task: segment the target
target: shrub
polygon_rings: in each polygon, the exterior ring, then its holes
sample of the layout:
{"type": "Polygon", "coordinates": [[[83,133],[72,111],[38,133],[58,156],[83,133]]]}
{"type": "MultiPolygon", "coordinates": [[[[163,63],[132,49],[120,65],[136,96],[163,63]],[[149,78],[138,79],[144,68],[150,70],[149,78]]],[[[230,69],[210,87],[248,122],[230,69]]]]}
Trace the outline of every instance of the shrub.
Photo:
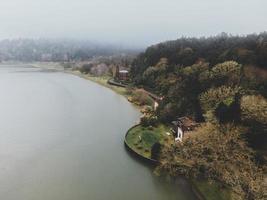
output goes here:
{"type": "Polygon", "coordinates": [[[257,95],[252,95],[250,96],[243,96],[241,99],[241,114],[242,120],[246,122],[251,124],[255,123],[260,124],[267,127],[267,101],[263,96],[257,95]]]}
{"type": "Polygon", "coordinates": [[[236,62],[234,61],[226,61],[226,62],[215,65],[212,69],[203,71],[199,76],[199,80],[203,88],[208,88],[212,86],[214,87],[218,87],[224,85],[228,85],[232,86],[237,85],[240,83],[242,70],[242,66],[236,62]]]}
{"type": "Polygon", "coordinates": [[[93,66],[93,64],[86,64],[82,65],[82,67],[80,68],[80,72],[83,73],[90,73],[91,70],[93,66]]]}
{"type": "Polygon", "coordinates": [[[212,88],[206,92],[202,93],[199,97],[202,111],[203,111],[206,121],[212,121],[215,119],[216,113],[216,109],[217,111],[217,117],[219,117],[226,118],[226,117],[231,115],[232,114],[236,116],[235,113],[236,109],[236,104],[238,100],[237,98],[239,93],[240,89],[239,87],[232,87],[223,86],[216,88],[212,88]],[[226,116],[223,116],[223,112],[225,112],[226,116]]]}
{"type": "Polygon", "coordinates": [[[151,158],[155,160],[159,160],[161,149],[161,144],[158,142],[157,142],[152,146],[151,151],[151,158]]]}
{"type": "Polygon", "coordinates": [[[254,66],[248,66],[244,68],[244,77],[242,80],[242,87],[247,88],[245,89],[256,91],[260,94],[267,98],[267,70],[262,69],[254,66]]]}
{"type": "Polygon", "coordinates": [[[238,96],[234,96],[236,97],[230,97],[219,103],[216,109],[215,110],[215,115],[219,120],[221,123],[239,121],[240,119],[240,108],[238,96]]]}
{"type": "Polygon", "coordinates": [[[138,89],[132,92],[132,98],[133,102],[135,102],[141,105],[148,105],[153,106],[154,102],[154,101],[145,91],[141,89],[138,89]]]}
{"type": "Polygon", "coordinates": [[[158,121],[156,116],[143,116],[141,119],[141,125],[146,127],[149,126],[155,126],[156,125],[158,121]]]}

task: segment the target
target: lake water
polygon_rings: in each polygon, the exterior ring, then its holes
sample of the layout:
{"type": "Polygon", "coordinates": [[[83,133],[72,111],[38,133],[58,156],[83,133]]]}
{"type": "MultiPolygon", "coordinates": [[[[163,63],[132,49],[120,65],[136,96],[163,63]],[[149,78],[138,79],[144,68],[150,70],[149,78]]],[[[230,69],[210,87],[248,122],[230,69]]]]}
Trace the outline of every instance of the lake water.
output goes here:
{"type": "Polygon", "coordinates": [[[176,184],[168,182],[154,176],[152,169],[132,157],[125,148],[123,142],[124,136],[128,128],[132,126],[139,118],[139,112],[121,96],[108,89],[91,82],[72,75],[59,72],[50,72],[20,65],[22,66],[0,66],[0,200],[7,200],[145,200],[195,199],[186,182],[181,179],[176,184]]]}

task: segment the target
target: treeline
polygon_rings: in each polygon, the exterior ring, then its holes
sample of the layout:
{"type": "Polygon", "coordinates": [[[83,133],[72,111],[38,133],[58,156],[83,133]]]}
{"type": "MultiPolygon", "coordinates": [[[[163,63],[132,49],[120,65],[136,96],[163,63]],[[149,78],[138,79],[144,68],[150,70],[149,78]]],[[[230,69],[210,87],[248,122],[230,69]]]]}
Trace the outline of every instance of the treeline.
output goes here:
{"type": "Polygon", "coordinates": [[[16,39],[12,40],[4,40],[0,41],[0,61],[22,61],[26,62],[39,61],[51,61],[55,62],[70,61],[85,61],[98,56],[110,56],[122,54],[137,54],[138,50],[124,48],[119,46],[111,45],[100,44],[96,42],[92,42],[85,40],[58,39],[57,39],[16,39]]]}
{"type": "Polygon", "coordinates": [[[136,83],[141,84],[143,80],[142,74],[148,67],[156,65],[160,58],[167,58],[170,65],[189,66],[198,62],[207,62],[213,65],[229,60],[233,60],[244,65],[252,65],[267,69],[267,33],[266,32],[259,34],[253,34],[245,36],[233,36],[223,33],[215,37],[201,38],[181,38],[174,41],[170,41],[151,46],[144,53],[140,54],[133,64],[132,73],[136,83]]]}
{"type": "Polygon", "coordinates": [[[162,96],[163,99],[152,117],[157,118],[159,122],[169,123],[178,117],[187,116],[201,123],[199,128],[195,130],[192,136],[180,143],[163,146],[160,158],[161,163],[158,169],[161,173],[166,173],[173,176],[183,175],[220,182],[222,188],[231,188],[233,199],[265,199],[263,177],[266,172],[267,117],[267,33],[256,35],[251,35],[244,37],[234,37],[225,35],[204,39],[188,39],[184,38],[171,42],[164,43],[150,47],[134,61],[131,71],[135,85],[141,86],[162,96]]]}

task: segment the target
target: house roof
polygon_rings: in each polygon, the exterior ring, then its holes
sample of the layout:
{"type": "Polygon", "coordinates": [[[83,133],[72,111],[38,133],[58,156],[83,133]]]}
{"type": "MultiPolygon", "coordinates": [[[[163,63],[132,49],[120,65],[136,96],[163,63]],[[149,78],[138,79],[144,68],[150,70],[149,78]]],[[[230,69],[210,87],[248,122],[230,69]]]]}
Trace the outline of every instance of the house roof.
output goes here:
{"type": "Polygon", "coordinates": [[[119,73],[129,73],[129,71],[127,70],[119,70],[119,73]]]}
{"type": "Polygon", "coordinates": [[[191,127],[195,127],[197,124],[196,122],[191,119],[187,117],[181,117],[179,118],[175,121],[174,121],[171,123],[177,126],[191,127]]]}

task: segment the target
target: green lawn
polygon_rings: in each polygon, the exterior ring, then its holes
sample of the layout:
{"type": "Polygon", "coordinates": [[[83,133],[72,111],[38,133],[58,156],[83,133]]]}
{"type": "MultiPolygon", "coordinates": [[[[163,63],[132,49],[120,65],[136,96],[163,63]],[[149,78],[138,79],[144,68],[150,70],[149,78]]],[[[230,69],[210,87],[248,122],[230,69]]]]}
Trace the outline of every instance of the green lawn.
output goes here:
{"type": "Polygon", "coordinates": [[[131,129],[126,138],[126,141],[129,146],[135,151],[139,154],[147,158],[151,158],[151,149],[153,145],[157,142],[164,143],[169,143],[173,141],[173,137],[166,134],[166,132],[170,132],[170,128],[162,124],[161,124],[154,127],[144,127],[140,125],[132,129],[131,129]]]}

